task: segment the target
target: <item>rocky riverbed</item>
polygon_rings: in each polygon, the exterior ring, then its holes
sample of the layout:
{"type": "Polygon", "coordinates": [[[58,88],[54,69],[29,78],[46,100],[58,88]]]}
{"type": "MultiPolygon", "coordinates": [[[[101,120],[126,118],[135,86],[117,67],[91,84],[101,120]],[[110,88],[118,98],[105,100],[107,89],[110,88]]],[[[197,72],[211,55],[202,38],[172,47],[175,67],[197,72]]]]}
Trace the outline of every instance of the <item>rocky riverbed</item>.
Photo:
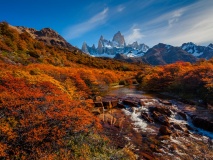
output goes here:
{"type": "Polygon", "coordinates": [[[99,117],[102,119],[105,132],[113,141],[114,145],[121,148],[127,146],[131,148],[137,156],[137,159],[173,159],[182,159],[200,159],[213,160],[213,114],[205,108],[190,105],[171,99],[163,99],[150,95],[146,95],[143,91],[138,91],[134,88],[118,88],[111,91],[103,98],[99,97],[95,100],[96,108],[99,108],[99,117]]]}

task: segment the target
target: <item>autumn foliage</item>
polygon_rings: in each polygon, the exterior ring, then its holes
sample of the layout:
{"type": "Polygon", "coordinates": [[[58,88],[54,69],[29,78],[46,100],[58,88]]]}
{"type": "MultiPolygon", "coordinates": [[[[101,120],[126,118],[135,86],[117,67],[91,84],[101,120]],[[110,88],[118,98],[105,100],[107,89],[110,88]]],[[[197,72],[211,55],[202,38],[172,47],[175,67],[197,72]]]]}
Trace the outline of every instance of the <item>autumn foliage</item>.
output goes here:
{"type": "Polygon", "coordinates": [[[203,100],[207,103],[209,103],[213,104],[212,98],[213,96],[213,66],[212,59],[208,60],[210,61],[202,60],[201,60],[194,64],[191,64],[187,62],[176,62],[176,63],[163,66],[151,67],[142,72],[139,72],[137,76],[136,76],[138,81],[140,82],[141,86],[144,90],[158,92],[168,92],[175,93],[179,95],[183,95],[185,98],[190,97],[195,97],[199,98],[203,100]]]}
{"type": "Polygon", "coordinates": [[[15,64],[20,64],[27,65],[32,63],[36,63],[51,64],[55,66],[65,66],[70,67],[75,63],[101,69],[105,69],[125,71],[135,71],[142,68],[144,64],[136,64],[138,65],[118,61],[107,58],[95,58],[83,53],[79,50],[73,47],[73,49],[69,50],[65,48],[61,48],[50,45],[46,45],[44,42],[34,39],[28,32],[24,32],[20,33],[14,28],[9,26],[9,24],[5,22],[0,22],[0,49],[1,53],[0,56],[0,60],[3,60],[5,62],[15,64]]]}
{"type": "Polygon", "coordinates": [[[91,112],[93,107],[92,98],[104,91],[112,83],[118,83],[120,80],[135,76],[135,71],[141,68],[142,66],[101,58],[94,58],[87,55],[74,48],[70,50],[49,45],[35,39],[28,32],[20,32],[16,29],[3,21],[0,25],[0,159],[90,159],[96,157],[99,159],[105,159],[111,156],[122,156],[125,152],[118,152],[110,146],[109,141],[102,133],[102,129],[98,118],[91,112]]]}
{"type": "Polygon", "coordinates": [[[51,151],[62,147],[69,136],[81,132],[88,132],[93,127],[99,128],[98,118],[94,117],[86,108],[88,107],[82,105],[80,101],[71,100],[67,94],[51,82],[46,81],[42,82],[38,82],[35,84],[31,84],[22,78],[17,78],[10,75],[8,75],[1,78],[1,93],[0,91],[1,105],[0,107],[1,115],[0,134],[1,144],[5,150],[2,149],[2,155],[6,155],[12,158],[14,156],[25,156],[33,154],[32,156],[40,154],[35,151],[38,151],[46,150],[51,151]]]}
{"type": "Polygon", "coordinates": [[[202,60],[194,64],[183,62],[179,62],[169,65],[153,67],[140,64],[131,64],[109,59],[91,57],[75,49],[69,50],[46,45],[45,43],[34,39],[26,32],[20,33],[15,29],[9,26],[5,21],[0,24],[0,159],[91,159],[95,157],[98,159],[110,159],[109,155],[115,159],[128,158],[128,154],[123,151],[119,151],[108,145],[109,140],[101,133],[102,129],[98,118],[91,113],[93,106],[91,102],[94,97],[105,91],[108,86],[113,83],[128,84],[138,84],[133,78],[134,76],[144,90],[158,92],[167,92],[176,93],[180,95],[192,95],[201,98],[207,103],[213,104],[213,60],[202,60]]]}
{"type": "MultiPolygon", "coordinates": [[[[81,67],[75,64],[71,67],[59,67],[46,64],[33,64],[25,66],[21,65],[12,65],[0,62],[0,118],[0,157],[4,157],[7,159],[12,159],[16,157],[20,159],[29,159],[51,156],[61,157],[66,155],[68,160],[75,157],[75,151],[71,152],[73,145],[70,147],[69,152],[65,149],[74,135],[77,139],[76,135],[86,136],[92,133],[96,134],[101,132],[101,126],[98,118],[91,113],[91,108],[93,108],[89,99],[93,95],[97,95],[101,88],[115,82],[119,82],[124,76],[124,72],[101,69],[90,68],[85,66],[81,67]]],[[[83,148],[81,147],[82,150],[88,147],[89,143],[85,145],[82,141],[83,148]]],[[[132,76],[132,73],[126,73],[126,76],[132,76]]],[[[77,155],[81,157],[81,154],[77,155]]]]}

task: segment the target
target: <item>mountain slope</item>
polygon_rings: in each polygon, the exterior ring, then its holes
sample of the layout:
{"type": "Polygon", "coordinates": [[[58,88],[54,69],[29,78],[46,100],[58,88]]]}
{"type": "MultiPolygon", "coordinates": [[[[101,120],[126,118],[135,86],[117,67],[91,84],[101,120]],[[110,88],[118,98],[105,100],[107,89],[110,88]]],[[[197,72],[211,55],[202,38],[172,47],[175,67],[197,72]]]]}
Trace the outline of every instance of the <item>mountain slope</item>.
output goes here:
{"type": "Polygon", "coordinates": [[[48,45],[52,45],[63,48],[66,48],[70,50],[77,49],[70,44],[61,36],[55,31],[50,28],[44,28],[39,31],[32,28],[30,28],[19,26],[10,26],[15,29],[20,33],[22,33],[26,32],[30,34],[32,38],[36,39],[43,42],[48,45]]]}
{"type": "Polygon", "coordinates": [[[136,70],[143,66],[139,66],[111,59],[95,58],[88,55],[84,53],[79,49],[74,47],[67,42],[59,35],[51,29],[43,29],[40,31],[38,31],[24,27],[13,27],[3,21],[0,25],[0,60],[12,64],[20,64],[27,65],[31,63],[38,63],[51,64],[57,66],[70,66],[74,63],[88,66],[98,68],[108,68],[114,70],[136,70]]]}
{"type": "Polygon", "coordinates": [[[196,57],[201,58],[209,59],[213,57],[213,44],[209,44],[206,48],[206,46],[200,46],[195,44],[191,42],[186,43],[182,44],[181,48],[191,54],[196,57]]]}
{"type": "Polygon", "coordinates": [[[157,44],[159,45],[156,45],[152,48],[148,50],[142,58],[144,61],[145,62],[146,62],[153,65],[163,65],[173,63],[177,61],[194,62],[196,62],[197,59],[193,56],[187,52],[183,50],[179,47],[175,47],[161,43],[157,44]]]}
{"type": "Polygon", "coordinates": [[[204,50],[203,54],[200,56],[199,55],[200,58],[211,59],[213,56],[213,45],[211,42],[204,50]]]}

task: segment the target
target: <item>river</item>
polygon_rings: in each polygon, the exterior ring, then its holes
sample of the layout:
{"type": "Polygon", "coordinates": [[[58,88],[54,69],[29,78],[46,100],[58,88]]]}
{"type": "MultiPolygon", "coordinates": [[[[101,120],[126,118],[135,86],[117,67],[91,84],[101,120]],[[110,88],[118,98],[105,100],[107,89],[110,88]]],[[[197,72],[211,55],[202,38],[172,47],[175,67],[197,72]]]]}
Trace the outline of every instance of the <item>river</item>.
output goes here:
{"type": "Polygon", "coordinates": [[[119,100],[119,105],[121,109],[115,109],[111,113],[119,122],[118,113],[123,114],[125,117],[123,124],[118,130],[120,137],[125,139],[124,143],[128,142],[134,146],[134,152],[138,155],[138,159],[200,159],[213,160],[213,134],[211,126],[213,123],[213,113],[206,108],[194,105],[185,104],[175,99],[160,96],[160,99],[157,95],[148,94],[140,90],[137,90],[135,86],[130,87],[117,87],[111,88],[103,98],[109,99],[111,98],[119,100]]]}

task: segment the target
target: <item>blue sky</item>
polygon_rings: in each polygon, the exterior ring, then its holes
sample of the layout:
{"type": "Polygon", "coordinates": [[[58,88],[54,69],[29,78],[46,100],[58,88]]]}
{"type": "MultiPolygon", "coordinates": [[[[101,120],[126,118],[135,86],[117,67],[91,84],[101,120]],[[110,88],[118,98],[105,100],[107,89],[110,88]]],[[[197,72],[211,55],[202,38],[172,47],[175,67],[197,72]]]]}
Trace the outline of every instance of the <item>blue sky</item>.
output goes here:
{"type": "Polygon", "coordinates": [[[185,42],[194,42],[200,45],[208,45],[209,43],[213,43],[213,0],[101,0],[83,0],[85,1],[77,0],[76,1],[70,0],[2,0],[0,3],[1,8],[0,21],[6,21],[12,25],[17,26],[25,26],[39,30],[46,27],[49,27],[55,30],[65,38],[70,44],[80,47],[85,40],[89,46],[94,43],[97,47],[97,42],[102,34],[106,39],[112,40],[113,35],[119,30],[125,37],[127,44],[136,41],[152,46],[160,42],[178,46],[185,42]]]}

